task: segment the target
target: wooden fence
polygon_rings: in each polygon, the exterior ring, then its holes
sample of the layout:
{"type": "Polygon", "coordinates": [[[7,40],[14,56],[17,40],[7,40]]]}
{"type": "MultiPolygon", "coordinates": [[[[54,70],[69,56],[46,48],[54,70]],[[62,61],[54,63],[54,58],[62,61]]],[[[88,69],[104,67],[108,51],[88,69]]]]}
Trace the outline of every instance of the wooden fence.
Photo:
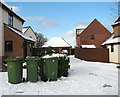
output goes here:
{"type": "MultiPolygon", "coordinates": [[[[33,48],[33,56],[37,56],[37,54],[45,50],[49,50],[53,49],[54,50],[58,53],[59,53],[59,47],[56,47],[52,48],[33,48]]],[[[62,47],[61,50],[67,50],[68,52],[69,55],[70,53],[70,49],[71,51],[70,47],[62,47]]]]}
{"type": "Polygon", "coordinates": [[[89,61],[102,62],[107,62],[108,64],[109,60],[109,50],[105,48],[76,48],[74,54],[75,52],[75,57],[80,59],[89,61]]]}

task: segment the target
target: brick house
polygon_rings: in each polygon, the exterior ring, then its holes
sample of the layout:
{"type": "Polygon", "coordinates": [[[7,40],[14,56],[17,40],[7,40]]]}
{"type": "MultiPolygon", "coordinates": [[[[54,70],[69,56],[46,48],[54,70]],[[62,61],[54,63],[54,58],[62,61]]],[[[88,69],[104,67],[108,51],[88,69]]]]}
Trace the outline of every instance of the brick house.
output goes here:
{"type": "Polygon", "coordinates": [[[76,47],[80,47],[82,45],[86,45],[87,47],[85,48],[90,47],[89,45],[91,45],[92,48],[93,44],[96,48],[101,48],[101,44],[109,37],[111,36],[111,34],[100,22],[96,19],[95,19],[85,28],[76,29],[76,47]]]}
{"type": "Polygon", "coordinates": [[[120,17],[119,17],[112,26],[114,30],[113,34],[102,44],[103,47],[107,47],[108,50],[109,48],[109,62],[116,63],[120,64],[120,17]]]}
{"type": "Polygon", "coordinates": [[[8,25],[4,24],[4,37],[5,49],[5,53],[4,57],[6,58],[7,57],[15,57],[17,56],[22,57],[31,56],[32,54],[32,48],[34,44],[34,40],[31,38],[25,35],[20,31],[8,25]]]}
{"type": "Polygon", "coordinates": [[[26,35],[22,33],[22,26],[24,22],[25,22],[23,18],[22,18],[14,12],[6,5],[0,2],[0,63],[7,57],[22,57],[31,56],[32,54],[32,47],[34,43],[35,40],[26,35]]]}

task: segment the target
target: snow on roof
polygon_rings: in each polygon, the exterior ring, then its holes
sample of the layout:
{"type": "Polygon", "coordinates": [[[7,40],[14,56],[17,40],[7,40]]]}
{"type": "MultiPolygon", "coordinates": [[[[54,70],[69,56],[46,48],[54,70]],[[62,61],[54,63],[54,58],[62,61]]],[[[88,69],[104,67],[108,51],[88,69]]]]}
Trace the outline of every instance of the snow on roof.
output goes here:
{"type": "Polygon", "coordinates": [[[82,33],[84,31],[87,26],[80,25],[80,26],[76,28],[77,32],[78,35],[82,33]]]}
{"type": "Polygon", "coordinates": [[[22,28],[22,32],[25,33],[28,28],[22,28]]]}
{"type": "Polygon", "coordinates": [[[76,29],[84,29],[88,26],[82,25],[78,25],[80,26],[76,27],[76,29]]]}
{"type": "Polygon", "coordinates": [[[120,17],[118,17],[118,18],[114,23],[112,26],[119,24],[120,24],[120,17]]]}
{"type": "Polygon", "coordinates": [[[101,44],[103,45],[107,44],[113,39],[114,35],[112,34],[106,41],[101,44]]]}
{"type": "Polygon", "coordinates": [[[117,38],[113,38],[110,42],[110,44],[115,43],[119,43],[120,41],[120,37],[115,37],[117,38]]]}
{"type": "Polygon", "coordinates": [[[115,23],[119,21],[120,21],[120,17],[118,17],[118,18],[115,22],[115,23]]]}
{"type": "Polygon", "coordinates": [[[13,31],[17,34],[21,36],[23,38],[27,40],[34,41],[35,43],[35,40],[24,34],[22,32],[15,29],[7,25],[6,25],[9,29],[13,31]]]}
{"type": "Polygon", "coordinates": [[[114,39],[114,35],[112,35],[103,43],[102,44],[102,45],[111,44],[120,42],[120,37],[115,37],[114,39]]]}
{"type": "Polygon", "coordinates": [[[62,37],[55,37],[51,39],[42,46],[43,47],[50,47],[48,46],[55,47],[71,47],[71,45],[66,42],[62,37]]]}
{"type": "Polygon", "coordinates": [[[81,45],[82,48],[96,48],[96,46],[94,45],[81,45]]]}
{"type": "Polygon", "coordinates": [[[116,22],[113,24],[113,26],[119,24],[120,24],[120,21],[116,22]]]}

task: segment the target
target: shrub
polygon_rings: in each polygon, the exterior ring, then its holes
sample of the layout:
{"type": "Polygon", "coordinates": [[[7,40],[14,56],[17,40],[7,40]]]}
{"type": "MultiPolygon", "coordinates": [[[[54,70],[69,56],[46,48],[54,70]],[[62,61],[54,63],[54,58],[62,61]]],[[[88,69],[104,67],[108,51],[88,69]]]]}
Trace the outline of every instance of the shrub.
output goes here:
{"type": "Polygon", "coordinates": [[[58,63],[58,77],[64,76],[67,77],[68,75],[68,69],[70,69],[70,64],[69,66],[70,59],[69,58],[65,56],[66,57],[60,57],[58,63]]]}

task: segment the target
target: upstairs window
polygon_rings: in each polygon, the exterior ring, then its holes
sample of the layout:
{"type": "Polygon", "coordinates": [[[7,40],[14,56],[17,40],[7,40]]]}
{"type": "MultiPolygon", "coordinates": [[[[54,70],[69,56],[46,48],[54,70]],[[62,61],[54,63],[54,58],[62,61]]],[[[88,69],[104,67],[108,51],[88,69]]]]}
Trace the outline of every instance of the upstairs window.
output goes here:
{"type": "Polygon", "coordinates": [[[95,38],[95,36],[93,35],[91,35],[91,40],[94,40],[95,38]]]}
{"type": "Polygon", "coordinates": [[[76,34],[79,35],[80,33],[79,34],[80,30],[81,29],[76,29],[76,34]]]}
{"type": "Polygon", "coordinates": [[[111,52],[114,52],[114,45],[112,43],[111,48],[111,52]]]}
{"type": "Polygon", "coordinates": [[[80,35],[84,30],[84,28],[80,28],[82,29],[76,29],[76,35],[80,35]]]}
{"type": "Polygon", "coordinates": [[[5,41],[5,51],[8,52],[12,52],[13,50],[13,45],[12,41],[5,41]]]}
{"type": "Polygon", "coordinates": [[[9,14],[8,15],[8,24],[11,26],[13,26],[13,16],[9,14]]]}

